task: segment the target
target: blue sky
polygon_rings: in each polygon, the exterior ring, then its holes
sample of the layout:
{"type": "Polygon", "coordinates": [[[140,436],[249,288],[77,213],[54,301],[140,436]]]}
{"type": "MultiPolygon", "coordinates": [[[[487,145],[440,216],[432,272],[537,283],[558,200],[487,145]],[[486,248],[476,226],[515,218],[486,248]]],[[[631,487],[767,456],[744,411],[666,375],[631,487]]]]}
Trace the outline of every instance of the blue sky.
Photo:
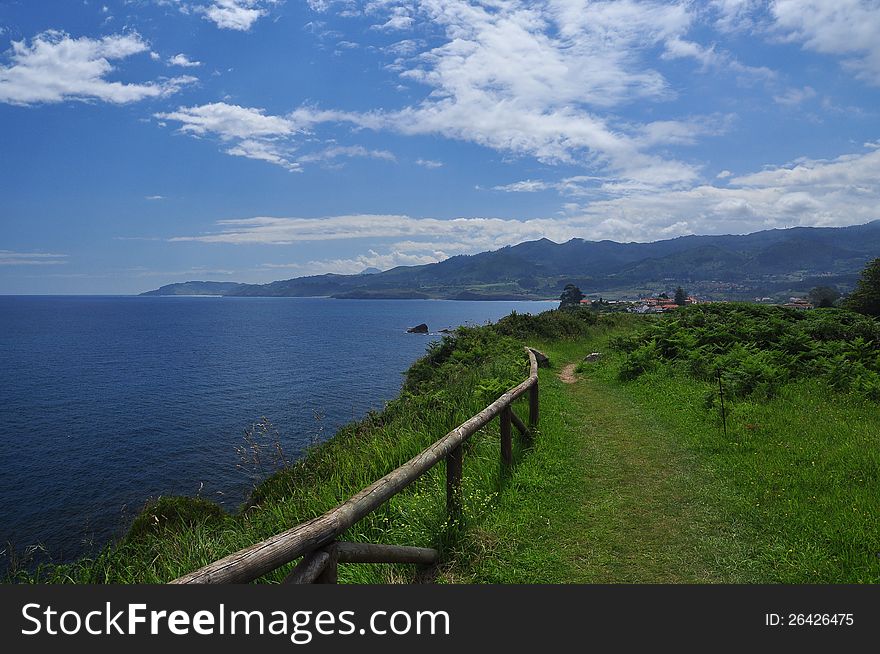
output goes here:
{"type": "Polygon", "coordinates": [[[880,219],[880,0],[719,0],[700,2],[549,0],[544,2],[264,0],[3,0],[0,17],[0,293],[133,293],[188,279],[263,282],[305,275],[425,263],[543,237],[646,241],[688,234],[737,233],[799,225],[849,225],[880,219]]]}

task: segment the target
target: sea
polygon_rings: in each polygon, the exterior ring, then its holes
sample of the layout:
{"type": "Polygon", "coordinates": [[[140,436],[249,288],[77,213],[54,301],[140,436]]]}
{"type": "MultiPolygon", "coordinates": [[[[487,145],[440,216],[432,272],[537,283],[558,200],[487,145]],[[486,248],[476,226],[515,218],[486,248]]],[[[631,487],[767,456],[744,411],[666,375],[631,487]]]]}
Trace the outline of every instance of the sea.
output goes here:
{"type": "Polygon", "coordinates": [[[554,302],[403,300],[347,300],[323,298],[146,297],[136,296],[0,296],[0,551],[37,560],[65,561],[96,551],[122,532],[148,499],[166,495],[201,496],[234,511],[245,500],[260,471],[241,456],[246,432],[265,418],[277,432],[286,457],[296,459],[312,443],[331,437],[340,426],[379,409],[400,392],[404,371],[426,351],[427,344],[441,337],[440,330],[494,321],[512,312],[535,313],[557,306],[554,302]],[[408,328],[421,323],[429,325],[429,335],[407,333],[408,328]]]}

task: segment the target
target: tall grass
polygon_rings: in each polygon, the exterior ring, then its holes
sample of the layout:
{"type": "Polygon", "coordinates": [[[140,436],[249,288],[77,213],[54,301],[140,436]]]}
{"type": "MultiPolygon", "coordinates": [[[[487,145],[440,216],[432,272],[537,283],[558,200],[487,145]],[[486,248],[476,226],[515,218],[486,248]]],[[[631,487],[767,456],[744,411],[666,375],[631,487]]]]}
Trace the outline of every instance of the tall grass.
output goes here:
{"type": "Polygon", "coordinates": [[[792,583],[880,583],[880,423],[876,391],[880,361],[880,322],[842,310],[817,310],[805,313],[778,308],[731,304],[688,308],[649,322],[634,335],[611,340],[621,349],[599,366],[583,363],[580,369],[653,413],[653,428],[674,431],[677,442],[694,454],[698,462],[721,482],[710,501],[729,524],[739,525],[738,536],[749,549],[750,581],[792,583]],[[710,371],[718,368],[728,405],[724,433],[718,383],[710,371]]]}

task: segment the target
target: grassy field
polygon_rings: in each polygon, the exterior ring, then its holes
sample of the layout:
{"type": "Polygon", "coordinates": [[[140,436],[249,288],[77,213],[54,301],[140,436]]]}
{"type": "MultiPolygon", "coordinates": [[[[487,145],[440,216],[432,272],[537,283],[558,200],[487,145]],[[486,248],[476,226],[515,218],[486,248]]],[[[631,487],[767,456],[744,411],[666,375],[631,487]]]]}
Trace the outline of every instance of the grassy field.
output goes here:
{"type": "MultiPolygon", "coordinates": [[[[611,332],[595,331],[582,340],[542,344],[556,365],[542,376],[542,433],[535,451],[518,468],[514,490],[501,496],[497,511],[472,532],[449,569],[448,580],[503,583],[578,582],[880,583],[880,496],[877,492],[880,460],[880,406],[865,396],[858,381],[846,393],[832,389],[823,366],[787,377],[772,390],[727,398],[727,435],[721,422],[716,382],[695,378],[676,356],[625,382],[629,354],[614,347],[627,330],[619,328],[611,332]],[[556,376],[563,366],[594,350],[604,354],[598,363],[580,363],[575,384],[563,384],[556,376]]],[[[629,331],[647,347],[656,347],[641,328],[629,331]]],[[[675,317],[665,317],[647,331],[665,328],[675,317]]]]}
{"type": "MultiPolygon", "coordinates": [[[[153,583],[167,581],[329,509],[418,452],[527,376],[523,342],[548,352],[553,368],[540,370],[541,424],[531,446],[515,445],[516,467],[510,476],[501,472],[497,420],[466,445],[463,486],[464,520],[454,527],[445,520],[445,466],[438,466],[344,536],[350,540],[438,547],[444,560],[428,577],[442,583],[701,583],[726,582],[839,583],[880,581],[880,496],[878,492],[880,409],[872,398],[877,349],[869,338],[875,325],[845,312],[815,312],[811,317],[782,313],[737,314],[743,305],[727,305],[731,318],[688,310],[656,320],[617,314],[550,312],[535,317],[512,315],[493,327],[468,328],[436,345],[409,371],[403,393],[381,413],[368,416],[257,485],[249,503],[233,516],[201,499],[163,498],[146,507],[124,539],[105,548],[98,556],[71,564],[12,570],[10,581],[69,583],[153,583]],[[725,436],[717,395],[717,376],[727,390],[725,436]],[[562,367],[577,365],[574,384],[559,380],[562,367]],[[740,345],[733,357],[716,327],[740,345]],[[597,363],[580,363],[593,350],[604,354],[597,363]]],[[[342,565],[340,583],[411,582],[419,573],[411,566],[342,565]]],[[[249,451],[271,467],[271,431],[256,431],[249,451]]],[[[288,570],[281,569],[261,581],[278,582],[288,570]]],[[[515,408],[525,418],[524,401],[515,408]]]]}

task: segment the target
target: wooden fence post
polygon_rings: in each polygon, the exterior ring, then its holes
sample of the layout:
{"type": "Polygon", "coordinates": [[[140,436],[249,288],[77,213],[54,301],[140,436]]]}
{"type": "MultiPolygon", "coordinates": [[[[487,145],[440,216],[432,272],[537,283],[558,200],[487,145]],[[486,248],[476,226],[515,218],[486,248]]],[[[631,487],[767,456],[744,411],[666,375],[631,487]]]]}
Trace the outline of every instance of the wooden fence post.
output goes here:
{"type": "Polygon", "coordinates": [[[316,583],[321,584],[338,584],[338,553],[336,544],[335,543],[323,548],[330,557],[322,572],[316,579],[316,583]]]}
{"type": "Polygon", "coordinates": [[[462,469],[463,449],[461,445],[457,445],[446,457],[447,505],[447,511],[451,521],[457,522],[461,515],[461,487],[462,469]]]}
{"type": "Polygon", "coordinates": [[[529,426],[531,430],[537,427],[539,419],[539,392],[538,381],[536,380],[531,387],[529,391],[529,426]]]}
{"type": "Polygon", "coordinates": [[[507,468],[511,468],[513,464],[512,445],[512,434],[511,432],[512,420],[511,416],[512,412],[511,406],[507,405],[502,411],[500,415],[501,456],[503,465],[507,468]]]}

